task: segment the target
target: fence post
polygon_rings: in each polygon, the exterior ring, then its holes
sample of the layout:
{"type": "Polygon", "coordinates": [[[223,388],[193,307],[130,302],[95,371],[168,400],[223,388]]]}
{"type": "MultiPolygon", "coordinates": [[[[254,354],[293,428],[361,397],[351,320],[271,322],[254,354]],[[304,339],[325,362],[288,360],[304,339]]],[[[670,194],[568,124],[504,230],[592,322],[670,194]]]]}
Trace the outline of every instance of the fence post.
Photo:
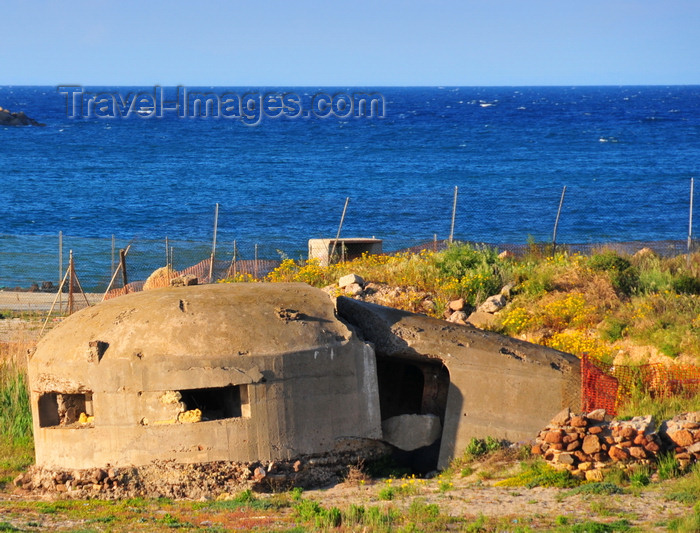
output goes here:
{"type": "Polygon", "coordinates": [[[346,197],[346,199],[341,217],[341,218],[337,233],[328,260],[329,266],[332,262],[334,253],[335,253],[335,249],[338,243],[338,239],[339,239],[346,212],[349,201],[349,197],[346,197]]]}
{"type": "Polygon", "coordinates": [[[215,214],[213,236],[213,240],[211,256],[210,260],[209,283],[213,283],[213,273],[215,257],[216,247],[217,230],[218,222],[219,205],[217,202],[215,205],[215,214]]]}
{"type": "Polygon", "coordinates": [[[119,253],[119,257],[120,265],[122,273],[123,286],[125,290],[125,293],[128,293],[128,280],[126,266],[126,254],[124,249],[120,249],[119,253]]]}
{"type": "Polygon", "coordinates": [[[68,307],[68,313],[69,315],[73,314],[74,298],[74,265],[73,252],[74,251],[70,250],[69,255],[69,284],[68,307]]]}
{"type": "Polygon", "coordinates": [[[257,280],[258,276],[258,244],[255,244],[254,251],[254,271],[255,277],[257,280]]]}
{"type": "Polygon", "coordinates": [[[690,194],[689,217],[689,225],[687,241],[687,266],[690,267],[691,258],[692,242],[693,211],[694,189],[694,178],[691,177],[690,188],[690,194]]]}
{"type": "MultiPolygon", "coordinates": [[[[62,231],[59,231],[59,242],[58,246],[59,250],[58,249],[59,257],[59,283],[62,287],[62,280],[64,275],[62,263],[62,256],[63,236],[62,231]]],[[[63,290],[59,289],[59,313],[62,313],[62,291],[63,290]]]]}
{"type": "Polygon", "coordinates": [[[451,222],[451,226],[449,238],[449,242],[451,245],[453,241],[456,212],[458,192],[458,186],[455,186],[454,191],[453,205],[451,222]]]}
{"type": "Polygon", "coordinates": [[[232,259],[225,273],[226,277],[235,277],[235,273],[236,265],[235,267],[236,257],[236,240],[234,240],[233,243],[233,252],[232,259]]]}
{"type": "Polygon", "coordinates": [[[558,209],[555,221],[552,240],[552,255],[554,256],[556,248],[556,238],[559,220],[562,208],[566,190],[568,186],[564,185],[561,195],[558,209]]]}

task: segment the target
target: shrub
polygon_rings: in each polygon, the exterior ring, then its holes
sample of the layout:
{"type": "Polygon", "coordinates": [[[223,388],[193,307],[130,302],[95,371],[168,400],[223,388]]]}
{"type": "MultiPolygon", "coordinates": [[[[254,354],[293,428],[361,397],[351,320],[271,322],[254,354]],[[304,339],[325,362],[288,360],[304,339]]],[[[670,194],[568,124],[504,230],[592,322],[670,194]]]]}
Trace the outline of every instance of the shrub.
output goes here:
{"type": "Polygon", "coordinates": [[[329,509],[321,509],[315,518],[315,523],[316,527],[321,529],[336,528],[340,526],[342,521],[342,515],[340,510],[336,507],[332,507],[329,509]]]}
{"type": "Polygon", "coordinates": [[[625,492],[618,484],[610,482],[590,482],[592,483],[587,483],[567,491],[566,496],[585,494],[602,495],[607,495],[622,494],[625,492]]]}
{"type": "Polygon", "coordinates": [[[474,458],[478,457],[497,450],[502,447],[502,441],[489,436],[484,439],[480,439],[472,437],[466,448],[465,453],[474,458]]]}
{"type": "Polygon", "coordinates": [[[589,261],[589,266],[594,270],[607,272],[616,291],[629,296],[637,287],[639,283],[639,274],[637,269],[633,267],[630,261],[611,251],[606,251],[601,253],[592,255],[589,261]]]}
{"type": "Polygon", "coordinates": [[[625,321],[617,317],[608,317],[604,323],[600,330],[600,334],[603,340],[610,342],[614,342],[622,339],[628,326],[625,321]]]}
{"type": "Polygon", "coordinates": [[[315,520],[315,517],[320,513],[322,509],[320,505],[316,502],[311,500],[301,500],[295,507],[295,512],[299,519],[306,522],[315,520]]]}
{"type": "Polygon", "coordinates": [[[497,253],[495,249],[484,247],[480,249],[475,248],[468,244],[454,244],[450,246],[436,258],[436,264],[441,273],[446,277],[461,278],[470,271],[481,265],[494,265],[498,260],[497,253]]]}
{"type": "Polygon", "coordinates": [[[380,490],[378,494],[378,498],[381,500],[390,501],[394,499],[396,495],[396,490],[392,487],[388,486],[390,487],[385,487],[380,490]]]}
{"type": "Polygon", "coordinates": [[[620,256],[613,251],[608,250],[598,253],[592,255],[589,260],[589,264],[592,269],[600,271],[616,271],[621,272],[631,267],[632,265],[630,261],[620,256]]]}
{"type": "Polygon", "coordinates": [[[507,266],[499,260],[495,250],[488,248],[475,248],[467,244],[454,244],[445,251],[435,255],[434,259],[439,275],[439,284],[438,291],[448,298],[462,297],[471,305],[477,305],[489,296],[498,292],[503,285],[506,274],[507,266]]]}
{"type": "Polygon", "coordinates": [[[674,291],[679,294],[700,294],[700,279],[686,274],[681,274],[672,280],[671,285],[674,291]]]}

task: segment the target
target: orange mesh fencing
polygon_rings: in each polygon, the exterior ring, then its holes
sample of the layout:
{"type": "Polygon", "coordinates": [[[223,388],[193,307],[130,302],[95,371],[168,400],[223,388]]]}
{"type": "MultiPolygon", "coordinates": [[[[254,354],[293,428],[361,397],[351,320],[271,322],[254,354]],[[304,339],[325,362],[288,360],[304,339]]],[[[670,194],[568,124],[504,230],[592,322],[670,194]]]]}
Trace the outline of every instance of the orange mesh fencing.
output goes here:
{"type": "Polygon", "coordinates": [[[616,414],[616,402],[619,383],[616,378],[608,374],[602,369],[592,363],[588,356],[584,355],[581,360],[582,402],[583,411],[587,413],[597,409],[604,409],[611,414],[616,414]]]}
{"type": "Polygon", "coordinates": [[[613,365],[594,360],[584,354],[581,359],[582,404],[585,413],[601,408],[610,414],[615,415],[620,404],[636,391],[645,391],[653,397],[661,397],[675,395],[691,396],[700,392],[700,367],[689,365],[664,365],[659,363],[634,366],[613,365]]]}

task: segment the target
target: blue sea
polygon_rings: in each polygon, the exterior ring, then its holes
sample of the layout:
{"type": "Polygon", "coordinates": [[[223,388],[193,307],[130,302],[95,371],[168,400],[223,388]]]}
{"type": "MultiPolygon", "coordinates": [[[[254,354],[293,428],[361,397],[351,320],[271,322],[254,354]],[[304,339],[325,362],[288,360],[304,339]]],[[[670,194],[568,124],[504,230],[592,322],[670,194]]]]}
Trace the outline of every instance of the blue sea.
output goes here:
{"type": "Polygon", "coordinates": [[[542,241],[550,240],[563,186],[567,187],[556,241],[569,243],[641,240],[685,240],[688,233],[690,178],[700,176],[700,86],[544,87],[226,88],[81,87],[76,88],[1,86],[0,105],[45,123],[46,127],[0,127],[0,279],[35,278],[21,255],[55,247],[56,234],[96,240],[171,239],[208,242],[212,239],[215,204],[219,203],[218,242],[230,252],[234,238],[243,254],[251,255],[254,243],[268,257],[305,255],[308,238],[335,237],[346,197],[350,198],[341,236],[382,238],[387,251],[449,236],[454,188],[459,188],[454,235],[456,239],[492,243],[525,243],[529,236],[542,241]],[[221,100],[230,95],[244,95],[262,110],[262,95],[278,95],[284,112],[250,115],[184,116],[166,108],[186,89],[221,100]],[[372,117],[352,107],[354,95],[367,93],[381,101],[372,117]],[[159,116],[158,89],[164,96],[166,110],[159,116]],[[318,105],[318,95],[329,95],[329,105],[318,105]],[[282,100],[294,94],[291,108],[282,100]]]}

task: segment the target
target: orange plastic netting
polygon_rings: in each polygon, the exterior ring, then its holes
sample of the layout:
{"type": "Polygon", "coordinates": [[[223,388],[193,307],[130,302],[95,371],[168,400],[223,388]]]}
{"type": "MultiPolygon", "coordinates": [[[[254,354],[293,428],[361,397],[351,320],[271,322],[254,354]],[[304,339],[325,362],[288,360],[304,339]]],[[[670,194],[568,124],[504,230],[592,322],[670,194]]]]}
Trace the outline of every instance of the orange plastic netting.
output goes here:
{"type": "Polygon", "coordinates": [[[694,395],[700,390],[700,367],[688,365],[675,365],[669,366],[658,363],[636,366],[613,365],[594,360],[585,355],[581,359],[582,406],[585,413],[601,408],[613,415],[617,414],[617,409],[621,402],[637,391],[643,391],[648,392],[655,397],[674,395],[694,395]]]}

